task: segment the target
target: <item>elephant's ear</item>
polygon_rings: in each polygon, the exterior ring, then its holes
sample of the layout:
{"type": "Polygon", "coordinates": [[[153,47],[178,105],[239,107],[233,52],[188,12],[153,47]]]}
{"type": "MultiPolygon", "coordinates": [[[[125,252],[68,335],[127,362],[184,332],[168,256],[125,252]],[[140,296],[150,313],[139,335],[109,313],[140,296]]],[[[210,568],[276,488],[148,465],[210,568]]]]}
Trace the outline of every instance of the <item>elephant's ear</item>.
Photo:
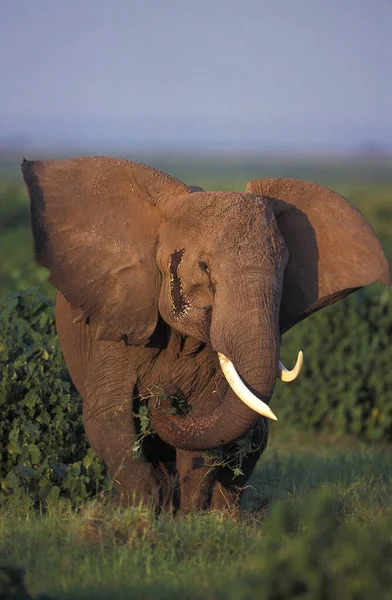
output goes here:
{"type": "Polygon", "coordinates": [[[159,283],[159,273],[155,263],[157,229],[162,218],[158,205],[173,196],[190,193],[189,188],[180,182],[152,168],[127,161],[100,157],[85,157],[59,161],[24,161],[22,165],[23,175],[29,191],[31,206],[31,218],[37,262],[51,271],[49,281],[59,289],[73,308],[81,308],[83,317],[94,329],[97,339],[117,341],[123,338],[131,345],[145,342],[153,332],[157,321],[157,303],[159,283]]]}
{"type": "Polygon", "coordinates": [[[293,179],[257,179],[248,183],[246,190],[270,200],[281,232],[284,237],[289,253],[289,258],[285,272],[280,317],[281,331],[285,332],[297,323],[319,309],[333,303],[361,287],[378,282],[390,285],[391,281],[389,266],[381,246],[372,228],[359,211],[337,193],[315,183],[293,179]]]}

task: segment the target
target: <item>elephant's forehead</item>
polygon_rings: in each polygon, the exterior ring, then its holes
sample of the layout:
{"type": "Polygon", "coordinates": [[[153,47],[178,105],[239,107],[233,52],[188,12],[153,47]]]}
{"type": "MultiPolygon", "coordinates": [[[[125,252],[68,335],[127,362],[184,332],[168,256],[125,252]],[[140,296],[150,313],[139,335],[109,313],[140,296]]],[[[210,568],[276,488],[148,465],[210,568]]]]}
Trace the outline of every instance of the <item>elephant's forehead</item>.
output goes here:
{"type": "Polygon", "coordinates": [[[223,231],[226,227],[230,231],[233,227],[244,228],[251,228],[256,225],[266,227],[275,221],[269,201],[250,193],[242,192],[197,192],[187,196],[184,201],[179,202],[172,217],[176,228],[183,226],[196,230],[209,228],[223,231]]]}
{"type": "Polygon", "coordinates": [[[267,248],[271,247],[273,253],[281,254],[283,246],[281,242],[281,236],[269,201],[249,193],[221,192],[211,192],[207,193],[194,193],[178,206],[178,208],[164,224],[160,231],[160,241],[167,250],[186,247],[188,257],[190,252],[199,253],[226,254],[233,251],[236,255],[240,252],[256,255],[265,254],[267,248]]]}

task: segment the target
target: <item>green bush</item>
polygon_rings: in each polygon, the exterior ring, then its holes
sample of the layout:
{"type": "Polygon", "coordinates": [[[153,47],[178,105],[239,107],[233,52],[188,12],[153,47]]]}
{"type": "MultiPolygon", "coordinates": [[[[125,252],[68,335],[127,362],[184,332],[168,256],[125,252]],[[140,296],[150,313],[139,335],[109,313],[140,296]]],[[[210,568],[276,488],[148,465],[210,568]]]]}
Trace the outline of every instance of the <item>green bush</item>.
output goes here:
{"type": "Polygon", "coordinates": [[[55,329],[54,306],[36,292],[21,292],[7,295],[0,303],[0,402],[2,417],[0,425],[0,503],[10,495],[17,496],[27,492],[32,500],[55,500],[61,495],[69,499],[73,505],[77,505],[107,485],[102,465],[89,446],[83,429],[80,398],[71,382],[63,361],[55,329]]]}
{"type": "Polygon", "coordinates": [[[390,558],[392,554],[392,521],[382,520],[366,528],[354,523],[344,523],[337,517],[338,509],[332,496],[324,493],[317,493],[298,507],[286,502],[272,506],[264,537],[257,548],[253,549],[252,556],[242,574],[231,583],[229,591],[225,590],[225,595],[218,593],[216,597],[237,600],[251,598],[270,600],[290,600],[294,598],[336,600],[366,600],[371,597],[383,600],[391,599],[392,587],[392,571],[390,567],[390,558]]]}
{"type": "Polygon", "coordinates": [[[370,440],[392,440],[392,292],[388,289],[377,289],[376,293],[357,293],[329,308],[322,310],[299,325],[287,335],[282,347],[282,357],[285,364],[290,365],[300,348],[304,351],[304,367],[299,380],[291,384],[277,383],[272,403],[281,421],[301,428],[326,429],[340,434],[348,433],[370,440]]]}

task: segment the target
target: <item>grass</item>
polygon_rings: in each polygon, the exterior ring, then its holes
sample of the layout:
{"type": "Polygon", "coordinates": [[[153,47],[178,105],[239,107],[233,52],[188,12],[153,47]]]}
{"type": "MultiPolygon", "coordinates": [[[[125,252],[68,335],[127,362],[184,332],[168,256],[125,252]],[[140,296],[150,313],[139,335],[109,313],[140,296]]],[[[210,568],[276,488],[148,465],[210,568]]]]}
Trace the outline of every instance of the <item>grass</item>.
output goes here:
{"type": "Polygon", "coordinates": [[[59,599],[148,598],[291,598],[282,588],[279,597],[272,594],[280,585],[279,569],[285,568],[289,595],[298,576],[307,590],[306,598],[317,598],[318,577],[326,576],[330,584],[324,598],[362,598],[369,586],[381,585],[379,598],[392,590],[392,580],[385,579],[384,564],[390,557],[379,558],[379,552],[392,552],[392,453],[390,447],[367,446],[355,441],[284,432],[275,426],[271,442],[252,479],[244,501],[244,517],[241,523],[233,523],[229,516],[219,513],[193,515],[187,518],[163,516],[156,519],[146,508],[118,509],[111,501],[90,503],[78,512],[71,512],[60,502],[49,505],[45,511],[38,512],[16,503],[0,510],[0,563],[25,570],[26,587],[32,595],[43,594],[59,599]],[[373,564],[355,597],[348,588],[344,597],[334,590],[341,575],[348,586],[352,561],[363,561],[373,564]],[[309,544],[315,547],[309,555],[309,544]]]}
{"type": "Polygon", "coordinates": [[[392,516],[392,449],[387,445],[365,445],[353,439],[307,433],[296,433],[288,431],[277,432],[274,439],[274,432],[279,426],[273,424],[272,440],[263,456],[251,481],[253,488],[245,500],[245,507],[253,511],[259,511],[264,506],[279,501],[299,502],[316,491],[328,491],[338,502],[341,515],[364,525],[372,523],[381,517],[392,516]]]}

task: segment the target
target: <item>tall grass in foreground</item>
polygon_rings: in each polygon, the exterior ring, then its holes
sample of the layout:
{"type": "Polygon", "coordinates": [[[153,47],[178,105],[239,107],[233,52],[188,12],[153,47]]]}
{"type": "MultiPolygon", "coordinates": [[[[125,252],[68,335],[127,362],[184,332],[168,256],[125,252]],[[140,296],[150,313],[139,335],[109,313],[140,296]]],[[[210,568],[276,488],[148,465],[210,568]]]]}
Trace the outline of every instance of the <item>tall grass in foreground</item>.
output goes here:
{"type": "MultiPolygon", "coordinates": [[[[376,448],[345,440],[338,445],[331,440],[280,433],[277,425],[272,432],[272,441],[251,481],[244,504],[244,517],[241,523],[235,523],[222,513],[193,515],[188,518],[154,517],[148,510],[138,507],[121,510],[111,503],[91,502],[75,513],[60,501],[49,503],[44,511],[37,513],[13,502],[2,508],[0,514],[0,560],[2,564],[26,569],[26,586],[31,594],[46,594],[53,598],[120,599],[124,598],[241,599],[251,598],[264,599],[319,598],[340,600],[369,598],[390,599],[392,592],[392,469],[392,454],[389,448],[376,448]]],[[[7,571],[3,571],[0,581],[6,587],[7,571]]]]}

